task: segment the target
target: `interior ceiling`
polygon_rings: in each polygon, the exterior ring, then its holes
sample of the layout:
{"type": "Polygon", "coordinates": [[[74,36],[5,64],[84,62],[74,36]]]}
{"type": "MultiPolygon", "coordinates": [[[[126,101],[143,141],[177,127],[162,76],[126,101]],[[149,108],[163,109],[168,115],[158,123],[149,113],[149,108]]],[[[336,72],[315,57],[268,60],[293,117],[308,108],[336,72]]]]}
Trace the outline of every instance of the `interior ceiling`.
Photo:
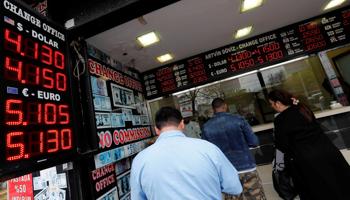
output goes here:
{"type": "Polygon", "coordinates": [[[144,14],[143,17],[147,24],[142,24],[137,18],[85,39],[88,43],[109,55],[120,62],[129,66],[133,65],[132,59],[135,59],[134,65],[136,69],[142,72],[155,68],[220,47],[230,44],[273,30],[334,10],[350,5],[350,1],[347,1],[340,6],[324,12],[322,10],[329,0],[265,0],[264,4],[260,7],[242,14],[239,12],[241,0],[182,0],[147,14],[144,14]],[[136,37],[151,30],[155,30],[161,38],[161,41],[151,46],[143,48],[136,42],[136,37]],[[233,38],[234,32],[239,29],[250,25],[254,25],[252,33],[248,36],[238,39],[233,38]],[[159,63],[155,58],[169,52],[174,56],[173,60],[163,63],[159,63]]]}

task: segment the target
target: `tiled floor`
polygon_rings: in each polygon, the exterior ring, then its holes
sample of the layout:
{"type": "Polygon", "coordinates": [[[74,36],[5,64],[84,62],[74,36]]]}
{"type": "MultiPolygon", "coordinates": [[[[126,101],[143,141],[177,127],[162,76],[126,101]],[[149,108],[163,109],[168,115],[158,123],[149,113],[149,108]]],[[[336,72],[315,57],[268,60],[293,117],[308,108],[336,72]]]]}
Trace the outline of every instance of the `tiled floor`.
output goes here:
{"type": "MultiPolygon", "coordinates": [[[[257,169],[262,180],[264,189],[266,194],[267,200],[281,200],[281,199],[275,191],[273,187],[272,180],[272,165],[270,164],[271,165],[258,166],[257,169]]],[[[343,150],[340,152],[342,152],[346,160],[350,163],[350,150],[343,150]]],[[[299,199],[297,198],[295,198],[295,200],[299,199]]]]}

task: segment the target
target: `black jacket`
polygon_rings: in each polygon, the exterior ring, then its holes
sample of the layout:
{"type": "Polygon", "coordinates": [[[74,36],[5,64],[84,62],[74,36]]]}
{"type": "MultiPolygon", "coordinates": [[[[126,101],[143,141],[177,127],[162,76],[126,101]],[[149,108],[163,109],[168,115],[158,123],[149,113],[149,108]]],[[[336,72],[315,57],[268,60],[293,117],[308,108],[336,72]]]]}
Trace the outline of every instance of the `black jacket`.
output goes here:
{"type": "Polygon", "coordinates": [[[278,115],[274,121],[275,129],[275,143],[276,147],[287,155],[290,159],[285,165],[291,169],[295,184],[299,191],[301,200],[309,199],[322,200],[341,200],[350,199],[350,169],[349,165],[340,152],[327,137],[313,114],[311,123],[308,122],[306,118],[297,111],[296,107],[292,106],[278,115]]]}

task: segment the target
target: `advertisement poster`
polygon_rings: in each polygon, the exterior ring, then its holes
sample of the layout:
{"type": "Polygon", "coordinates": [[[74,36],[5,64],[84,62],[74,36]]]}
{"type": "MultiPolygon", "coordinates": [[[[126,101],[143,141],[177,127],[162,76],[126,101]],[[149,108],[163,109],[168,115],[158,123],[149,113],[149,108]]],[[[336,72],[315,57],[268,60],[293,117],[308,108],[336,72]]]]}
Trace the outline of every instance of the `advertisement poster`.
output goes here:
{"type": "Polygon", "coordinates": [[[17,178],[12,179],[8,181],[8,198],[12,200],[13,199],[18,199],[33,200],[33,189],[32,178],[32,174],[28,174],[17,178]]]}
{"type": "Polygon", "coordinates": [[[66,171],[69,170],[68,168],[72,167],[71,163],[64,164],[38,171],[23,176],[17,177],[2,183],[1,187],[1,194],[5,193],[6,196],[0,195],[0,199],[17,200],[70,200],[69,193],[68,179],[66,171]]]}

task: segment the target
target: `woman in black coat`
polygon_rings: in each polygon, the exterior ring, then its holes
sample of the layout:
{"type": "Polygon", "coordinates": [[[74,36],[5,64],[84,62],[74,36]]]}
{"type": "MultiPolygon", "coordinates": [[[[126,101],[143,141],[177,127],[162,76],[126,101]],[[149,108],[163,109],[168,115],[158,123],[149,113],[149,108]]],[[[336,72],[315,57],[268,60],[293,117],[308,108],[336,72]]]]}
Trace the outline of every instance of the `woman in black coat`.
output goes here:
{"type": "Polygon", "coordinates": [[[290,169],[295,186],[299,192],[300,200],[343,200],[350,199],[350,169],[349,165],[341,153],[331,142],[325,134],[316,120],[311,110],[305,105],[301,103],[290,93],[284,90],[273,90],[268,95],[271,106],[280,114],[274,119],[275,133],[275,144],[276,148],[285,153],[285,158],[286,168],[290,169]]]}

